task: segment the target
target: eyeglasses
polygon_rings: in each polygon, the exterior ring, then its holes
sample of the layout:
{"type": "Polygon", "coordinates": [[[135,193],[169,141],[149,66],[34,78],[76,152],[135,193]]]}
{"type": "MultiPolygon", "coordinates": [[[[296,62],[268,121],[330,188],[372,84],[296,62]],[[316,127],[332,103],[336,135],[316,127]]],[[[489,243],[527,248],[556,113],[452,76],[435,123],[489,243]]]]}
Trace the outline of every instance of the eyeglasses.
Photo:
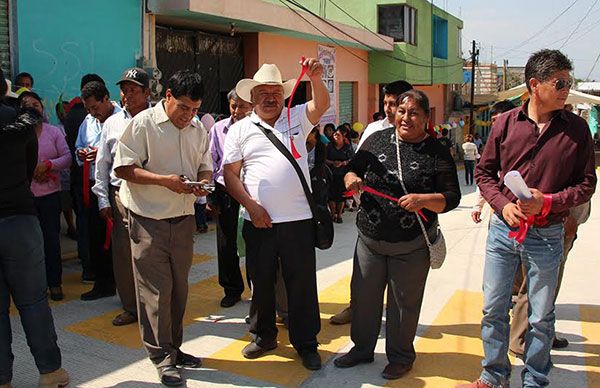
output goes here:
{"type": "Polygon", "coordinates": [[[570,89],[573,84],[573,80],[571,79],[558,79],[553,82],[556,91],[559,91],[566,87],[568,89],[570,89]]]}

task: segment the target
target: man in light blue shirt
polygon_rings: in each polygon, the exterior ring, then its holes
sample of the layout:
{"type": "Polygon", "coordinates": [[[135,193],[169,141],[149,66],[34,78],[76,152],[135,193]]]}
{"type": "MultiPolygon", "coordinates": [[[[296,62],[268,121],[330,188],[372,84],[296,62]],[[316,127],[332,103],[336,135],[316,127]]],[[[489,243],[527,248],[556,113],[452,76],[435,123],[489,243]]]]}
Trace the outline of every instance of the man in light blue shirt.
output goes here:
{"type": "Polygon", "coordinates": [[[110,250],[103,249],[104,239],[106,231],[106,221],[100,217],[97,198],[90,189],[94,186],[95,166],[95,160],[104,122],[112,115],[122,110],[118,105],[110,100],[109,92],[103,83],[94,81],[86,84],[81,90],[81,98],[89,114],[80,126],[76,144],[77,163],[84,166],[83,192],[84,198],[84,205],[87,209],[88,214],[89,250],[91,265],[96,277],[93,289],[81,295],[82,300],[92,300],[115,295],[115,284],[112,266],[112,255],[110,250]]]}

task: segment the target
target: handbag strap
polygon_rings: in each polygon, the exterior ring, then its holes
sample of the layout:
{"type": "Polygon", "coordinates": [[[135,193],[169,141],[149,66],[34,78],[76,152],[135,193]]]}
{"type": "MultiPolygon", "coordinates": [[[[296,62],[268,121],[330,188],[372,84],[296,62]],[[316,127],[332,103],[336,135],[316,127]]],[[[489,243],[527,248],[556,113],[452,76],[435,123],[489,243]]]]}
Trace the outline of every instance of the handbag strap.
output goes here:
{"type": "Polygon", "coordinates": [[[287,148],[276,136],[271,130],[266,128],[259,123],[253,123],[259,127],[266,136],[273,144],[288,160],[296,172],[300,180],[302,186],[311,211],[313,217],[316,217],[316,204],[313,197],[312,193],[308,185],[304,175],[299,165],[293,156],[287,148]]]}
{"type": "MultiPolygon", "coordinates": [[[[403,181],[403,176],[402,171],[400,151],[399,141],[397,133],[395,135],[395,139],[397,155],[398,172],[400,183],[404,191],[407,195],[409,194],[407,190],[403,181]]],[[[415,211],[415,215],[420,226],[426,242],[429,247],[433,246],[432,245],[429,239],[427,232],[423,223],[419,216],[415,211]]]]}

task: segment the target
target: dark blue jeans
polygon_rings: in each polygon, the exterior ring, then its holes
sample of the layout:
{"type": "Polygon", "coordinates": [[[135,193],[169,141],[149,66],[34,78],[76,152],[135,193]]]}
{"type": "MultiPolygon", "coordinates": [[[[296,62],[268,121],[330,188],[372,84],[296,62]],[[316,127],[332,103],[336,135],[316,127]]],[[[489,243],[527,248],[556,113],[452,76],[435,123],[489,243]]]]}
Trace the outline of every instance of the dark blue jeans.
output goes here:
{"type": "Polygon", "coordinates": [[[472,185],[474,180],[474,173],[475,161],[471,160],[464,160],[465,172],[465,176],[466,184],[468,185],[472,185]]]}
{"type": "Polygon", "coordinates": [[[48,287],[59,287],[62,283],[62,263],[60,241],[60,222],[61,206],[60,191],[33,199],[36,207],[43,236],[46,272],[48,287]]]}
{"type": "Polygon", "coordinates": [[[0,384],[6,384],[12,380],[12,366],[14,357],[11,350],[12,336],[9,313],[10,299],[11,295],[14,303],[19,312],[22,325],[33,357],[40,373],[50,373],[61,367],[61,354],[57,344],[57,339],[52,316],[47,299],[44,253],[42,232],[37,217],[29,214],[0,218],[0,384]]]}

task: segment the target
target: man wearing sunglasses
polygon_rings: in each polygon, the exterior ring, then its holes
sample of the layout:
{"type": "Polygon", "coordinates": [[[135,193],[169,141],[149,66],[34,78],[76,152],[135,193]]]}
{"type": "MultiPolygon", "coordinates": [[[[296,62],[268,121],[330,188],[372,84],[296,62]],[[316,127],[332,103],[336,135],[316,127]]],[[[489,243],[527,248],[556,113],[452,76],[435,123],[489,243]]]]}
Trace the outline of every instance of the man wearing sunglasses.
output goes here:
{"type": "Polygon", "coordinates": [[[476,181],[484,198],[494,210],[488,233],[483,281],[484,299],[482,330],[485,357],[482,363],[483,371],[476,382],[458,387],[484,388],[509,386],[511,365],[507,355],[509,343],[509,313],[513,280],[519,263],[523,263],[528,287],[529,312],[528,317],[529,327],[525,338],[524,357],[525,366],[522,373],[523,386],[545,386],[549,384],[548,374],[551,367],[550,351],[554,337],[554,296],[557,285],[559,268],[563,253],[563,220],[569,213],[569,209],[587,202],[595,191],[596,180],[592,139],[586,121],[563,109],[572,83],[570,75],[572,63],[561,51],[545,49],[534,53],[526,63],[525,78],[530,97],[523,105],[498,117],[494,123],[483,153],[475,172],[476,181]],[[533,196],[528,200],[520,200],[503,184],[504,176],[511,170],[519,171],[533,196]],[[509,237],[510,231],[516,231],[529,216],[537,216],[522,240],[509,237]]]}

